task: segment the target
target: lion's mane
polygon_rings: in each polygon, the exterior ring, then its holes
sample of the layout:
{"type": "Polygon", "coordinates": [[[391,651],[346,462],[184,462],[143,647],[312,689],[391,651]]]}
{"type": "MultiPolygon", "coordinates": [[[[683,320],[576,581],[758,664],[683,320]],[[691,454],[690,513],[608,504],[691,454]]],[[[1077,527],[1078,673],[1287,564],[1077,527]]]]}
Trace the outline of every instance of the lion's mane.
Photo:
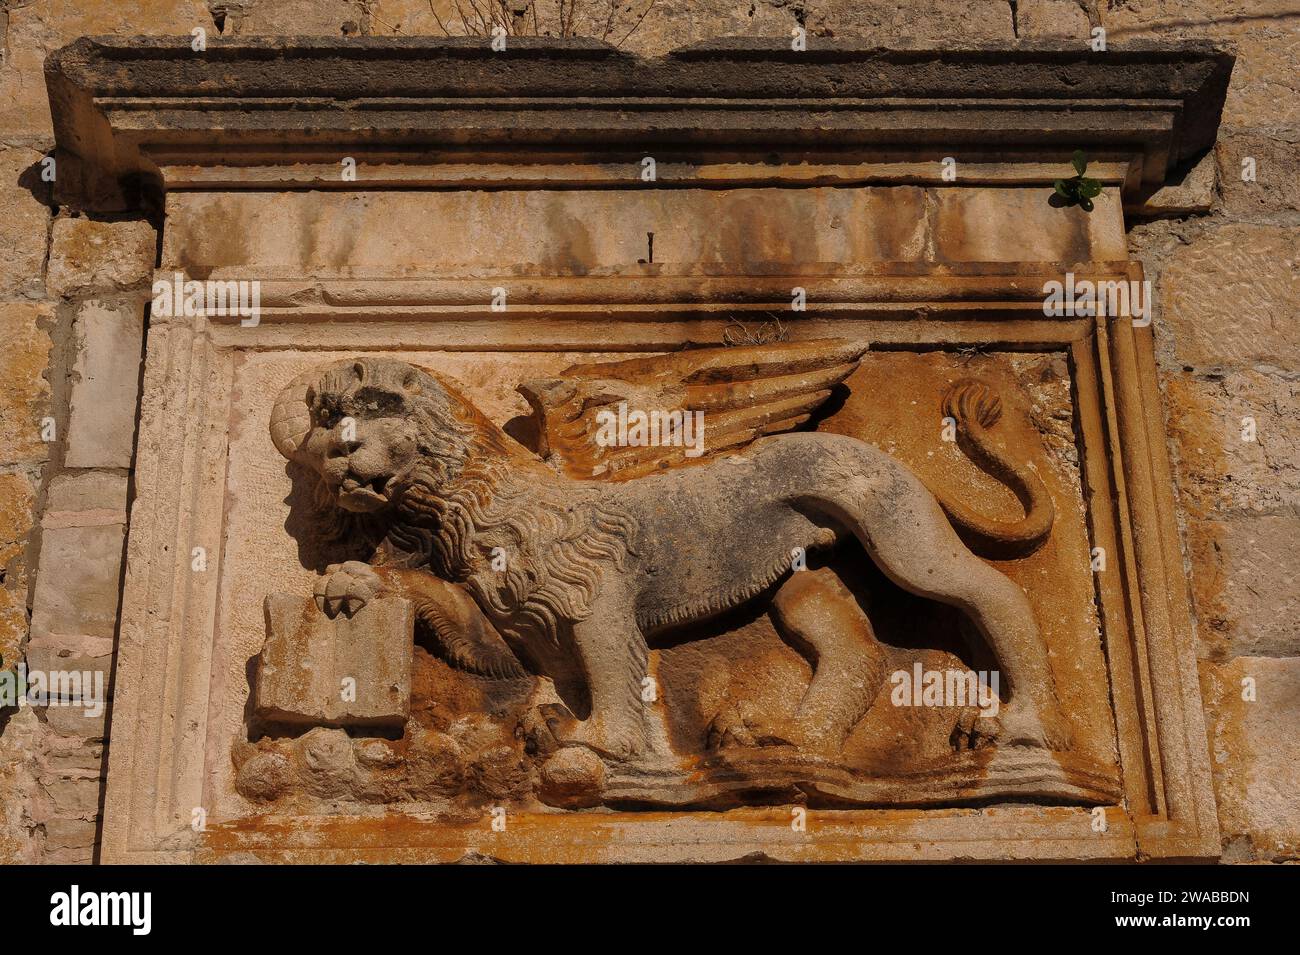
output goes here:
{"type": "MultiPolygon", "coordinates": [[[[504,632],[525,639],[535,634],[556,642],[562,626],[589,617],[603,576],[610,567],[622,571],[638,530],[634,518],[601,499],[600,490],[554,475],[533,459],[453,388],[418,368],[411,420],[419,450],[419,466],[408,476],[394,512],[379,520],[367,515],[351,515],[332,504],[336,535],[362,535],[374,544],[373,563],[429,570],[444,580],[464,584],[504,632]],[[494,556],[505,561],[504,570],[493,569],[494,556]]],[[[365,359],[367,384],[412,389],[407,365],[386,360],[365,359]]],[[[317,404],[350,384],[343,371],[328,370],[308,400],[317,404]]]]}

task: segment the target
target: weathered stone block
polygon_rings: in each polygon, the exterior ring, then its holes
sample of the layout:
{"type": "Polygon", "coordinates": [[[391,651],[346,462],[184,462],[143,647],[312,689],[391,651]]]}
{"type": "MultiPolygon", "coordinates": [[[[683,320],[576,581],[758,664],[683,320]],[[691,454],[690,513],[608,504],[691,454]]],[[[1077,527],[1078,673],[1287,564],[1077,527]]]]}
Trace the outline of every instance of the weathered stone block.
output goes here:
{"type": "Polygon", "coordinates": [[[44,155],[37,149],[15,147],[0,149],[0,206],[5,210],[0,220],[0,247],[6,251],[0,263],[0,297],[26,296],[37,297],[43,295],[45,286],[43,274],[48,231],[50,183],[41,181],[39,163],[44,155]]]}
{"type": "Polygon", "coordinates": [[[35,491],[31,478],[24,472],[0,474],[0,567],[6,565],[21,553],[33,523],[33,510],[35,491]]]}
{"type": "Polygon", "coordinates": [[[87,776],[99,776],[103,768],[104,748],[102,744],[80,742],[52,736],[47,742],[49,747],[44,760],[44,766],[52,772],[70,777],[78,775],[87,776]]]}
{"type": "MultiPolygon", "coordinates": [[[[1014,35],[1010,7],[1002,0],[929,0],[903,5],[887,0],[823,0],[798,5],[779,0],[738,3],[733,0],[660,1],[642,6],[618,5],[612,12],[601,5],[585,8],[581,5],[567,12],[578,35],[619,43],[623,49],[643,55],[660,55],[678,47],[709,38],[738,35],[788,39],[792,27],[806,24],[811,36],[906,36],[934,40],[957,35],[967,39],[1011,39],[1014,35]]],[[[364,4],[354,0],[328,0],[317,4],[300,0],[261,0],[226,4],[225,34],[345,35],[357,28],[374,35],[443,36],[444,27],[456,36],[467,32],[453,2],[442,0],[385,0],[380,4],[364,4]]],[[[1070,0],[1045,0],[1049,7],[1031,23],[1055,36],[1076,20],[1069,11],[1070,0]]],[[[551,36],[560,35],[560,4],[554,0],[536,0],[538,31],[551,36]]]]}
{"type": "Polygon", "coordinates": [[[1029,38],[1062,37],[1089,38],[1091,26],[1088,14],[1084,8],[1074,0],[1018,0],[1013,13],[1017,36],[1029,38]]]}
{"type": "Polygon", "coordinates": [[[381,36],[396,33],[409,36],[443,36],[447,33],[439,25],[439,20],[454,34],[461,33],[460,22],[456,15],[455,0],[385,0],[382,4],[370,6],[372,34],[381,36]]]}
{"type": "MultiPolygon", "coordinates": [[[[659,2],[651,6],[639,26],[635,24],[642,8],[630,7],[617,12],[612,42],[617,42],[635,28],[624,47],[644,55],[661,55],[675,48],[712,37],[738,35],[789,38],[791,29],[798,24],[795,9],[777,0],[757,0],[751,3],[737,3],[732,0],[693,0],[693,2],[659,2]]],[[[601,10],[593,7],[584,16],[589,35],[602,36],[601,10]]],[[[841,26],[851,31],[850,25],[841,21],[841,26]]],[[[815,32],[809,23],[809,34],[815,32]]]]}
{"type": "Polygon", "coordinates": [[[361,726],[403,726],[409,711],[414,615],[410,601],[391,598],[374,599],[350,618],[341,615],[331,620],[317,609],[313,598],[279,594],[265,599],[267,638],[259,658],[256,682],[256,716],[265,721],[303,725],[361,726]]]}
{"type": "Polygon", "coordinates": [[[1221,137],[1215,147],[1215,157],[1218,163],[1223,209],[1232,217],[1259,217],[1300,210],[1300,134],[1292,130],[1274,135],[1227,134],[1221,137]],[[1254,181],[1243,180],[1244,162],[1253,160],[1254,181]]]}
{"type": "Polygon", "coordinates": [[[1289,22],[1281,16],[1268,21],[1256,14],[1254,28],[1230,35],[1237,51],[1237,59],[1224,108],[1225,125],[1278,130],[1295,126],[1295,116],[1300,115],[1300,31],[1295,29],[1292,8],[1289,22]]]}
{"type": "Polygon", "coordinates": [[[65,462],[70,467],[128,468],[132,458],[138,390],[138,367],[141,359],[142,309],[129,303],[108,304],[90,300],[80,307],[75,324],[76,356],[65,462]]]}
{"type": "Polygon", "coordinates": [[[1300,382],[1257,372],[1243,372],[1206,378],[1184,373],[1167,377],[1165,394],[1170,434],[1183,506],[1196,515],[1225,514],[1235,510],[1261,512],[1295,508],[1300,500],[1300,382]]]}
{"type": "Polygon", "coordinates": [[[932,190],[937,206],[933,236],[936,260],[947,262],[988,261],[1028,261],[1070,263],[1122,259],[1127,256],[1118,194],[1109,188],[1094,200],[1095,206],[1091,214],[1078,207],[1059,208],[1050,204],[1053,190],[1041,188],[991,188],[971,187],[932,190]]]}
{"type": "Polygon", "coordinates": [[[57,705],[46,706],[42,710],[47,727],[53,732],[60,736],[84,740],[101,740],[107,737],[107,706],[84,705],[80,702],[70,703],[62,702],[57,705]]]}
{"type": "Polygon", "coordinates": [[[1293,9],[1288,19],[1279,19],[1268,26],[1234,38],[1238,56],[1223,111],[1224,120],[1238,126],[1255,126],[1270,130],[1295,125],[1295,118],[1300,112],[1300,29],[1293,9]]]}
{"type": "Polygon", "coordinates": [[[52,849],[47,845],[46,850],[40,861],[48,865],[88,865],[94,862],[94,843],[85,847],[52,849]]]}
{"type": "Polygon", "coordinates": [[[47,509],[43,516],[39,580],[34,597],[32,637],[24,651],[29,670],[52,671],[77,671],[108,686],[118,599],[120,564],[125,520],[126,476],[104,472],[62,473],[51,481],[47,494],[47,509]]]}
{"type": "Polygon", "coordinates": [[[44,862],[54,864],[72,864],[90,862],[96,837],[96,822],[92,820],[54,818],[46,821],[45,826],[46,838],[45,845],[46,853],[44,862]]]}
{"type": "MultiPolygon", "coordinates": [[[[1014,35],[1010,5],[993,0],[977,0],[971,3],[960,0],[924,0],[914,3],[902,4],[889,0],[821,0],[806,5],[806,17],[809,33],[837,37],[854,36],[880,38],[887,37],[910,37],[918,41],[942,39],[957,33],[970,39],[989,40],[1011,40],[1014,35]]],[[[697,34],[704,37],[717,32],[708,30],[707,23],[701,22],[696,26],[697,34]]],[[[747,9],[743,3],[738,9],[747,9]]]]}
{"type": "Polygon", "coordinates": [[[23,557],[29,535],[34,523],[35,488],[32,478],[24,472],[0,474],[0,569],[3,573],[3,580],[0,584],[0,660],[11,663],[17,660],[19,646],[26,633],[25,601],[27,590],[27,574],[23,557]]]}
{"type": "Polygon", "coordinates": [[[1293,304],[1300,299],[1300,236],[1292,229],[1269,226],[1232,224],[1210,233],[1175,251],[1167,265],[1161,281],[1165,303],[1164,316],[1175,334],[1175,354],[1181,363],[1196,367],[1264,363],[1280,365],[1300,363],[1300,337],[1294,333],[1293,304]]]}
{"type": "Polygon", "coordinates": [[[1237,56],[1223,113],[1224,126],[1271,128],[1292,126],[1300,106],[1300,32],[1294,27],[1294,8],[1284,0],[1130,0],[1096,5],[1112,45],[1138,38],[1172,39],[1197,37],[1231,40],[1237,56]]]}
{"type": "Polygon", "coordinates": [[[1300,658],[1276,659],[1243,657],[1222,666],[1208,663],[1201,664],[1201,684],[1207,710],[1207,730],[1212,757],[1219,818],[1225,845],[1244,840],[1255,858],[1266,860],[1300,859],[1300,736],[1295,729],[1300,720],[1300,658]]]}
{"type": "MultiPolygon", "coordinates": [[[[924,190],[914,186],[887,187],[787,189],[641,189],[411,192],[182,193],[170,195],[162,267],[200,274],[217,264],[230,269],[276,268],[308,275],[334,275],[342,262],[373,275],[407,275],[438,268],[451,273],[506,269],[521,274],[587,275],[602,270],[638,269],[638,261],[650,258],[647,233],[654,233],[653,265],[705,274],[737,269],[752,275],[783,275],[789,260],[856,265],[916,258],[924,248],[924,190]],[[456,238],[424,226],[429,222],[456,223],[456,238]],[[299,235],[301,241],[285,243],[285,234],[299,235]],[[228,241],[230,234],[241,235],[236,248],[228,241]]],[[[1047,213],[1063,214],[1046,206],[1047,193],[1034,191],[1047,213]]],[[[631,186],[640,166],[627,168],[631,186]]]]}
{"type": "Polygon", "coordinates": [[[84,218],[60,218],[55,220],[52,233],[47,283],[51,295],[64,296],[133,288],[147,282],[152,275],[156,246],[156,233],[151,225],[144,221],[105,222],[84,218]]]}
{"type": "Polygon", "coordinates": [[[38,861],[39,845],[36,830],[40,793],[34,770],[46,736],[45,728],[34,711],[24,707],[11,714],[0,737],[0,808],[0,864],[28,864],[38,861]]]}
{"type": "Polygon", "coordinates": [[[113,522],[124,523],[128,493],[127,474],[102,471],[64,471],[50,480],[46,493],[46,509],[42,519],[44,525],[71,524],[78,526],[101,522],[110,517],[116,518],[113,522]]]}
{"type": "Polygon", "coordinates": [[[42,783],[46,796],[50,801],[52,810],[61,817],[67,819],[80,819],[93,821],[97,813],[100,787],[100,779],[93,777],[81,777],[55,776],[42,783]]]}
{"type": "Polygon", "coordinates": [[[1207,212],[1213,207],[1217,172],[1214,154],[1207,154],[1178,182],[1172,182],[1159,189],[1143,203],[1138,213],[1143,216],[1179,216],[1207,212]]]}
{"type": "Polygon", "coordinates": [[[355,0],[257,0],[253,3],[229,4],[232,14],[229,19],[232,33],[239,35],[360,35],[363,24],[369,31],[370,23],[368,8],[373,5],[355,0]]]}
{"type": "Polygon", "coordinates": [[[0,652],[6,664],[19,658],[20,653],[19,649],[27,633],[28,623],[25,599],[26,595],[26,575],[6,574],[5,586],[0,587],[0,652]]]}
{"type": "Polygon", "coordinates": [[[42,436],[42,419],[50,415],[50,386],[45,377],[51,345],[50,337],[44,325],[53,319],[52,307],[42,304],[9,303],[0,305],[0,339],[5,345],[0,351],[0,379],[6,383],[0,398],[0,463],[41,463],[49,458],[49,446],[42,436]]]}
{"type": "MultiPolygon", "coordinates": [[[[782,0],[658,0],[653,4],[616,4],[612,11],[604,5],[578,5],[567,12],[578,35],[618,43],[622,49],[641,55],[659,56],[684,45],[723,36],[765,37],[788,41],[794,26],[805,26],[814,45],[818,38],[873,37],[914,38],[918,41],[938,41],[958,36],[966,40],[1011,40],[1014,36],[1011,8],[1004,0],[920,0],[902,5],[894,0],[807,0],[801,4],[782,0]]],[[[369,29],[376,35],[443,35],[442,23],[453,34],[466,33],[454,2],[441,0],[386,0],[369,8],[369,29]]],[[[278,32],[338,34],[347,15],[345,0],[333,0],[313,9],[292,31],[272,30],[278,32]]],[[[538,29],[546,35],[560,35],[558,0],[537,0],[538,29]]],[[[267,14],[259,14],[260,1],[240,29],[248,34],[256,24],[283,22],[286,3],[268,4],[267,14]]],[[[1068,10],[1051,11],[1050,28],[1062,31],[1071,18],[1068,10]]],[[[1053,6],[1068,7],[1071,0],[1046,0],[1053,6]]],[[[1034,23],[1048,29],[1046,16],[1034,23]]]]}
{"type": "Polygon", "coordinates": [[[1234,514],[1222,520],[1189,521],[1188,540],[1193,564],[1192,583],[1200,629],[1198,633],[1202,655],[1222,659],[1240,656],[1279,656],[1300,655],[1300,518],[1292,514],[1266,515],[1234,514]]]}
{"type": "Polygon", "coordinates": [[[44,59],[48,53],[81,36],[158,34],[175,36],[186,35],[195,27],[205,27],[211,36],[216,32],[204,0],[133,0],[129,3],[89,3],[84,0],[43,0],[39,3],[8,3],[7,52],[0,66],[0,88],[6,92],[0,99],[0,129],[6,130],[6,136],[48,136],[51,131],[48,96],[43,77],[44,59]]]}
{"type": "Polygon", "coordinates": [[[56,671],[74,671],[83,675],[84,680],[98,679],[100,688],[107,688],[112,663],[113,641],[110,637],[91,637],[76,635],[50,634],[31,638],[25,649],[25,657],[29,671],[39,670],[48,673],[56,671]]]}
{"type": "Polygon", "coordinates": [[[122,523],[83,527],[46,528],[43,532],[36,586],[33,601],[32,638],[56,635],[79,635],[108,638],[113,636],[117,614],[124,529],[122,523]]]}

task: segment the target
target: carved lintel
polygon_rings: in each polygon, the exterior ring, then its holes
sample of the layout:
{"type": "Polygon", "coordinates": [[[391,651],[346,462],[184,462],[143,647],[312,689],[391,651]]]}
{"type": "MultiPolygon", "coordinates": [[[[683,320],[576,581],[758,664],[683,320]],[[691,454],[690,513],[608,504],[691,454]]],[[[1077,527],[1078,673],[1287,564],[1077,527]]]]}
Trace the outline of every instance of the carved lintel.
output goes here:
{"type": "MultiPolygon", "coordinates": [[[[45,66],[62,166],[86,166],[71,184],[60,170],[59,190],[110,206],[130,201],[115,194],[124,182],[165,188],[164,171],[224,164],[237,154],[240,166],[260,166],[267,181],[290,182],[304,162],[336,162],[340,143],[362,162],[386,167],[371,183],[401,180],[401,168],[435,150],[470,159],[523,149],[532,164],[541,152],[567,152],[620,161],[671,140],[690,162],[710,153],[822,150],[834,163],[843,148],[930,154],[936,141],[961,149],[966,162],[1005,156],[1065,162],[1074,142],[1136,168],[1123,187],[1127,196],[1158,189],[1169,170],[1210,145],[1234,60],[1228,49],[1203,41],[1131,41],[1096,54],[1084,44],[1047,41],[948,48],[885,50],[870,41],[818,38],[803,52],[791,52],[788,41],[729,39],[694,45],[663,58],[639,58],[596,41],[513,38],[508,59],[469,38],[211,38],[205,55],[194,56],[187,37],[97,37],[81,39],[53,53],[45,66]]],[[[319,187],[338,186],[338,176],[321,176],[319,187]]]]}

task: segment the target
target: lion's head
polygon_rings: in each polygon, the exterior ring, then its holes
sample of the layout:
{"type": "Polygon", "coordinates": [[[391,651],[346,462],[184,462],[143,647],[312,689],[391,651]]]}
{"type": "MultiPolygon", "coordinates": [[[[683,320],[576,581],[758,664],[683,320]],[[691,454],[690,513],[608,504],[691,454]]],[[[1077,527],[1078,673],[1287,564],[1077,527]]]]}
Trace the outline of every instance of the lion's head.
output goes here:
{"type": "Polygon", "coordinates": [[[458,393],[427,371],[394,359],[365,358],[343,361],[315,369],[295,379],[280,393],[271,415],[271,437],[283,455],[315,471],[335,505],[353,513],[380,514],[397,506],[416,480],[428,491],[435,491],[462,471],[475,440],[496,431],[458,393]]]}
{"type": "Polygon", "coordinates": [[[319,476],[316,505],[331,514],[328,538],[361,540],[389,565],[426,568],[448,581],[463,581],[482,606],[491,611],[504,633],[534,632],[553,640],[562,621],[586,617],[606,567],[622,567],[638,528],[635,521],[612,502],[602,500],[601,487],[563,479],[513,441],[453,387],[428,371],[393,359],[363,358],[317,367],[293,380],[280,394],[271,413],[270,433],[280,453],[319,476]],[[496,570],[484,556],[495,552],[511,555],[504,570],[496,570]]]}

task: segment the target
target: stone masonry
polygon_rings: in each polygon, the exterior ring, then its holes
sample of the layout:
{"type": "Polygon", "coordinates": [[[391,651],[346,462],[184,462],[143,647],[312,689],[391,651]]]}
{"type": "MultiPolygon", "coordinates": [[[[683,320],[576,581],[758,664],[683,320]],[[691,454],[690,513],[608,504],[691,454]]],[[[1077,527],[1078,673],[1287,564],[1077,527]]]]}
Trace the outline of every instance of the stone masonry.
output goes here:
{"type": "MultiPolygon", "coordinates": [[[[867,0],[655,0],[642,20],[624,10],[608,22],[599,3],[576,30],[651,56],[715,35],[787,36],[798,26],[817,36],[865,36],[882,45],[1059,38],[1087,44],[1099,26],[1110,40],[1204,37],[1232,41],[1238,55],[1217,144],[1142,208],[1129,210],[1129,243],[1156,289],[1154,320],[1187,569],[1193,591],[1204,704],[1226,862],[1300,860],[1300,600],[1300,342],[1291,313],[1300,291],[1300,13],[1281,0],[867,0]]],[[[0,342],[0,611],[1,665],[100,671],[110,691],[124,545],[129,515],[140,359],[157,238],[155,209],[143,197],[135,211],[106,218],[56,203],[49,161],[54,141],[42,67],[46,54],[81,36],[154,34],[409,36],[465,33],[449,0],[322,0],[131,0],[112,4],[86,0],[0,0],[0,342]]],[[[77,707],[0,710],[0,863],[95,861],[109,708],[92,717],[77,707]]],[[[552,31],[542,2],[539,31],[552,31]]]]}

